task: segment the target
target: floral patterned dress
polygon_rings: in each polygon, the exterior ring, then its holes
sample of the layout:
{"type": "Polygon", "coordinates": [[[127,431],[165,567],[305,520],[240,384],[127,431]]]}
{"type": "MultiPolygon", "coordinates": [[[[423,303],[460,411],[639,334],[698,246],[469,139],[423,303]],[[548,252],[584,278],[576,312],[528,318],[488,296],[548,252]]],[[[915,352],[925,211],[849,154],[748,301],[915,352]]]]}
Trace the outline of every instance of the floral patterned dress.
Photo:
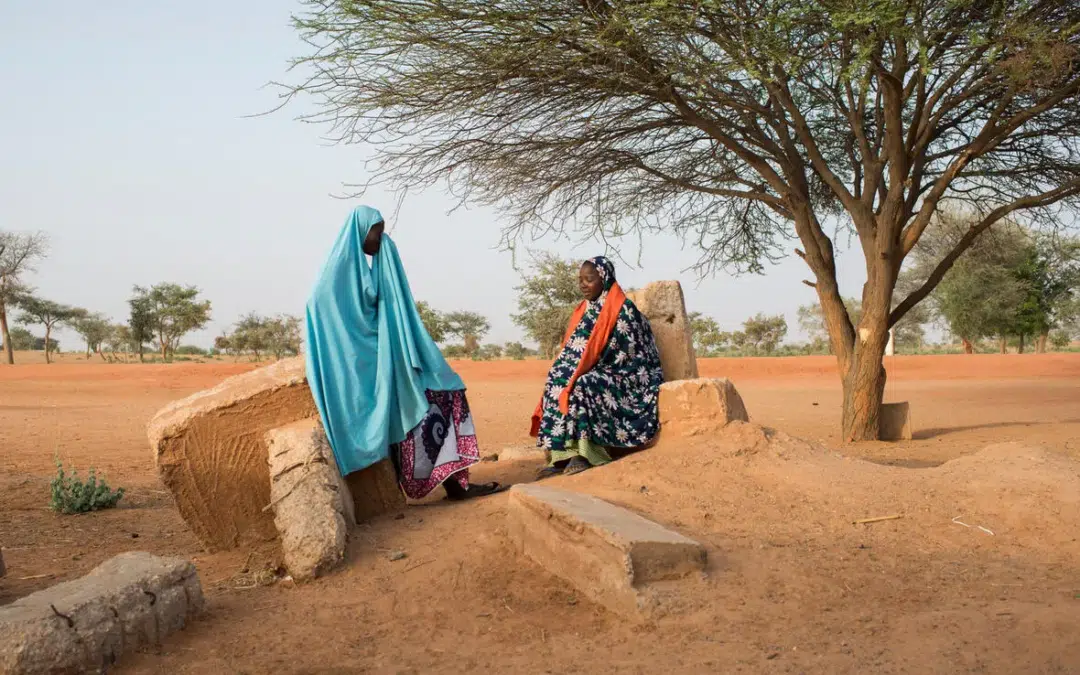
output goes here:
{"type": "MultiPolygon", "coordinates": [[[[659,429],[658,398],[663,376],[658,350],[648,322],[629,298],[624,302],[608,343],[596,365],[577,379],[569,397],[568,415],[564,415],[559,409],[559,397],[577,368],[608,293],[606,289],[597,300],[589,303],[579,323],[549,371],[541,406],[542,410],[537,445],[551,451],[552,463],[581,455],[595,466],[611,460],[605,448],[630,449],[644,446],[655,437],[659,429]]],[[[593,259],[608,289],[614,282],[613,270],[605,258],[593,259]]]]}

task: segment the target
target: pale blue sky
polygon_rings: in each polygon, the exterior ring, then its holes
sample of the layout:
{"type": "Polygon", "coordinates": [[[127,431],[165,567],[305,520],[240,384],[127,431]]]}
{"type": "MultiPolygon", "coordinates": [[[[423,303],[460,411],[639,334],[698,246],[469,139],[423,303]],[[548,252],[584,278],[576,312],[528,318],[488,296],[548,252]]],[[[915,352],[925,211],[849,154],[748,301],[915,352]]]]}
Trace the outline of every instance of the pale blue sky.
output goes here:
{"type": "MultiPolygon", "coordinates": [[[[44,296],[126,320],[131,285],[171,281],[196,284],[213,303],[213,324],[186,341],[205,345],[246,311],[300,313],[323,258],[353,203],[333,198],[343,183],[362,182],[368,148],[326,146],[317,127],[297,122],[298,106],[268,117],[244,118],[275,106],[276,94],[262,85],[284,75],[288,59],[304,52],[288,20],[299,5],[292,0],[151,2],[128,0],[102,0],[98,2],[7,0],[0,33],[0,229],[48,231],[52,239],[51,255],[30,280],[44,296]]],[[[491,342],[520,338],[511,320],[518,277],[509,254],[497,250],[501,222],[496,211],[477,209],[446,215],[453,202],[437,189],[408,200],[390,230],[400,249],[415,295],[442,310],[465,309],[483,312],[492,322],[491,342]]],[[[815,301],[813,291],[798,282],[810,273],[794,255],[762,276],[716,277],[700,282],[684,271],[697,257],[672,237],[646,238],[641,269],[618,268],[624,286],[673,277],[683,281],[689,308],[711,314],[729,331],[755,312],[784,313],[794,334],[796,306],[815,301]]],[[[854,252],[841,256],[841,284],[847,295],[857,295],[864,276],[859,254],[854,252]]],[[[393,209],[391,197],[374,191],[363,200],[389,214],[393,209]]],[[[575,252],[566,243],[544,242],[538,246],[563,253],[575,252]]],[[[579,258],[604,252],[598,244],[575,251],[579,258]]],[[[75,348],[77,339],[65,334],[63,348],[75,348]]]]}

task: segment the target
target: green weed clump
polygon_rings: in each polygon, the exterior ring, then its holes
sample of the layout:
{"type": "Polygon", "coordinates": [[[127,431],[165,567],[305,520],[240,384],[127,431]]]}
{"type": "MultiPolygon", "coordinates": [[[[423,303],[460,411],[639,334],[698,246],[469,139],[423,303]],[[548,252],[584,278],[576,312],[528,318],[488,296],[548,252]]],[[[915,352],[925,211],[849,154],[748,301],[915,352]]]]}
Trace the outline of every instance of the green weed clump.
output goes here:
{"type": "Polygon", "coordinates": [[[58,513],[67,514],[85,513],[115,507],[125,493],[123,487],[112,491],[104,479],[97,479],[95,468],[90,468],[85,482],[80,479],[74,468],[67,474],[61,461],[57,460],[57,474],[50,484],[50,508],[58,513]]]}

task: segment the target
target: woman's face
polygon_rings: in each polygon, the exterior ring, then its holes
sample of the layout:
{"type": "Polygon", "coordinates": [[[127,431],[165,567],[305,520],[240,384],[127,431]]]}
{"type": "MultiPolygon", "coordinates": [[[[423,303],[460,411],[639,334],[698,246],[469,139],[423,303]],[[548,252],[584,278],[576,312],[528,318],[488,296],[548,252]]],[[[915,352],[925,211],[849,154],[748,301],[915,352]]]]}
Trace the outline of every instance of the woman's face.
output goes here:
{"type": "Polygon", "coordinates": [[[362,244],[362,249],[365,254],[373,256],[377,255],[380,249],[382,236],[385,228],[384,222],[380,221],[372,226],[368,232],[362,244]]]}
{"type": "Polygon", "coordinates": [[[579,287],[582,294],[588,301],[594,301],[598,299],[603,291],[603,282],[597,269],[592,263],[587,262],[582,265],[579,274],[579,287]]]}

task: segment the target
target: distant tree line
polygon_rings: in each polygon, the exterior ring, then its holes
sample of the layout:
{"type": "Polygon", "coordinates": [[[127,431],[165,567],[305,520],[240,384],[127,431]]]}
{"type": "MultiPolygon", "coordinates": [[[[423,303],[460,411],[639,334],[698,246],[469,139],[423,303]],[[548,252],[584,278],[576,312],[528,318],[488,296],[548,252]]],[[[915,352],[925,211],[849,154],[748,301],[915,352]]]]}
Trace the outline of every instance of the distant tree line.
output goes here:
{"type": "Polygon", "coordinates": [[[241,318],[234,326],[232,332],[216,337],[214,344],[214,349],[228,355],[251,355],[257,362],[265,356],[271,356],[275,359],[300,354],[302,342],[301,319],[290,315],[263,316],[256,313],[249,313],[241,318]]]}
{"type": "MultiPolygon", "coordinates": [[[[1032,342],[1039,353],[1051,346],[1061,350],[1080,337],[1080,239],[1063,235],[1038,234],[1009,222],[966,251],[945,274],[927,301],[910,308],[892,329],[897,350],[915,354],[939,349],[926,344],[927,329],[937,324],[969,353],[992,338],[999,352],[1011,345],[1021,352],[1032,342]]],[[[689,315],[695,351],[701,356],[831,354],[832,350],[820,303],[798,307],[798,326],[808,337],[807,343],[784,343],[789,328],[785,316],[758,314],[743,321],[740,330],[724,331],[715,319],[697,311],[689,315]]],[[[535,256],[517,289],[519,312],[511,317],[545,357],[553,357],[560,345],[571,313],[580,300],[577,280],[580,263],[544,253],[535,256]]],[[[970,226],[969,220],[961,215],[945,213],[938,227],[924,237],[897,280],[898,296],[905,297],[935,272],[936,262],[970,226]]],[[[846,312],[857,326],[862,312],[860,299],[844,298],[846,312]]]]}
{"type": "Polygon", "coordinates": [[[163,282],[150,287],[135,286],[129,300],[130,314],[127,323],[116,323],[104,315],[84,308],[58,302],[37,292],[26,280],[47,253],[49,241],[43,233],[0,232],[0,331],[6,363],[14,364],[14,351],[28,348],[44,350],[47,364],[60,345],[52,337],[53,332],[60,327],[71,328],[84,339],[87,357],[95,353],[108,361],[135,354],[142,361],[148,349],[152,349],[168,362],[174,357],[184,336],[205,326],[210,320],[211,303],[200,299],[198,288],[163,282]],[[35,326],[43,327],[44,336],[34,336],[28,329],[35,326]]]}
{"type": "MultiPolygon", "coordinates": [[[[925,352],[927,326],[939,325],[969,353],[993,349],[1003,352],[1012,346],[1021,353],[1033,343],[1035,352],[1066,348],[1080,333],[1080,238],[1039,234],[1010,222],[981,238],[956,260],[926,301],[909,310],[892,329],[897,350],[910,353],[925,352]]],[[[206,326],[211,316],[211,302],[201,299],[198,287],[171,283],[133,287],[126,323],[116,323],[107,316],[41,296],[25,280],[48,251],[45,235],[0,232],[0,334],[7,363],[14,363],[14,351],[44,351],[47,363],[60,347],[53,334],[60,327],[70,328],[83,339],[87,359],[95,354],[105,361],[145,359],[148,352],[167,362],[179,355],[223,353],[232,356],[249,356],[254,360],[299,355],[302,349],[302,319],[289,315],[245,314],[207,350],[180,343],[185,336],[206,326]],[[32,334],[30,327],[41,327],[43,336],[32,334]]],[[[423,300],[416,305],[424,326],[448,358],[495,359],[553,358],[559,348],[570,316],[581,300],[578,285],[579,262],[544,253],[535,255],[518,288],[518,311],[510,318],[539,349],[533,350],[518,342],[483,344],[491,326],[486,316],[466,309],[442,313],[423,300]]],[[[742,322],[740,330],[724,331],[715,319],[695,311],[689,317],[694,345],[699,356],[803,354],[831,354],[828,328],[819,303],[799,307],[796,321],[809,340],[801,344],[785,344],[789,326],[784,316],[758,313],[742,322]]],[[[922,238],[896,282],[900,290],[922,287],[944,250],[949,250],[971,225],[962,216],[944,214],[939,226],[922,238]]],[[[859,299],[844,298],[845,310],[857,326],[862,309],[859,299]]]]}
{"type": "MultiPolygon", "coordinates": [[[[915,306],[893,328],[896,350],[909,353],[925,352],[926,326],[938,325],[967,353],[986,351],[1006,352],[1010,347],[1023,354],[1029,347],[1041,354],[1049,348],[1064,349],[1080,335],[1080,239],[1036,233],[1008,221],[986,235],[960,256],[925,302],[915,306]]],[[[955,214],[943,214],[939,228],[927,234],[913,252],[909,266],[900,273],[896,286],[915,289],[930,274],[940,251],[954,245],[953,240],[962,237],[971,224],[955,214]]],[[[798,308],[799,325],[810,337],[810,351],[823,353],[829,349],[825,325],[818,304],[798,308]]],[[[846,309],[856,322],[862,310],[859,300],[845,297],[846,309]]]]}

